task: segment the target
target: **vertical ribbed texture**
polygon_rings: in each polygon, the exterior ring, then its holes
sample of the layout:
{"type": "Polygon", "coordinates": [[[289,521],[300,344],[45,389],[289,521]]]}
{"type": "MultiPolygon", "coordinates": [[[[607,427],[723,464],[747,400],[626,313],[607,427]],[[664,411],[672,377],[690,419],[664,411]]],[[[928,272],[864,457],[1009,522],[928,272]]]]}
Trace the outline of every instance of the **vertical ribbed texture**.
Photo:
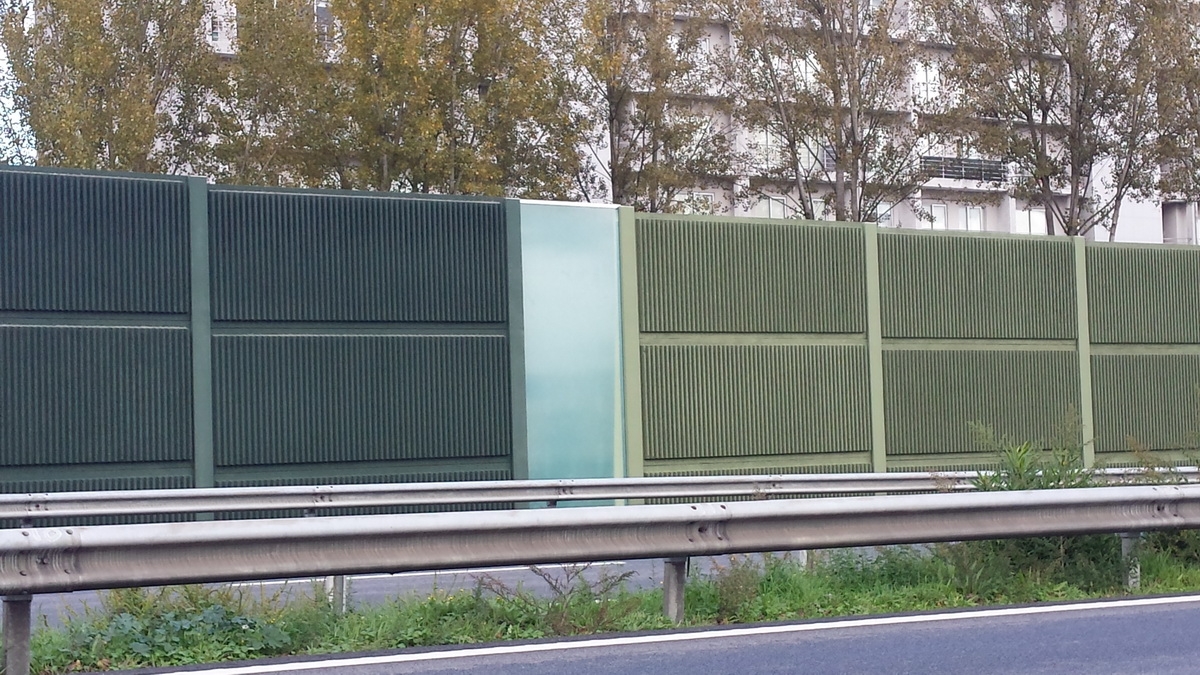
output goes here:
{"type": "Polygon", "coordinates": [[[865,331],[864,254],[861,229],[857,226],[780,223],[747,223],[732,219],[694,220],[639,216],[637,224],[640,330],[647,332],[781,332],[852,333],[865,331]]]}
{"type": "Polygon", "coordinates": [[[1093,357],[1093,383],[1097,452],[1127,452],[1136,447],[1157,450],[1185,450],[1200,454],[1200,355],[1100,355],[1093,357]]]}
{"type": "Polygon", "coordinates": [[[763,468],[721,469],[704,469],[669,471],[647,471],[646,476],[669,477],[714,476],[796,474],[851,473],[866,473],[871,471],[870,463],[849,463],[845,464],[815,466],[807,465],[782,465],[777,467],[763,468]]]}
{"type": "MultiPolygon", "coordinates": [[[[310,476],[248,480],[230,479],[217,480],[217,487],[237,487],[398,483],[511,480],[511,471],[480,470],[476,471],[455,471],[345,476],[314,475],[310,476]]],[[[512,503],[479,504],[420,505],[395,507],[366,507],[323,509],[319,512],[322,516],[365,515],[393,513],[457,512],[516,508],[512,503]]],[[[218,519],[236,519],[303,516],[302,512],[283,510],[275,511],[229,512],[216,515],[218,519]]],[[[280,467],[281,472],[289,471],[291,467],[280,467]]]]}
{"type": "Polygon", "coordinates": [[[1087,247],[1090,322],[1091,338],[1094,343],[1200,343],[1200,248],[1156,247],[1152,248],[1104,244],[1087,247]]]}
{"type": "Polygon", "coordinates": [[[1079,408],[1077,361],[1076,354],[1065,352],[973,351],[892,351],[884,353],[887,444],[889,455],[958,453],[988,450],[978,446],[971,434],[970,423],[980,423],[992,427],[998,435],[1011,437],[1017,442],[1048,442],[1054,430],[1067,420],[1070,410],[1079,408]]]}
{"type": "Polygon", "coordinates": [[[802,346],[672,346],[642,348],[642,377],[646,459],[684,459],[797,454],[820,452],[863,452],[869,450],[866,349],[862,347],[802,346]]]}
{"type": "Polygon", "coordinates": [[[107,490],[138,490],[187,488],[192,487],[191,476],[149,476],[74,478],[53,478],[11,481],[0,481],[0,493],[12,494],[17,493],[65,492],[107,490]]]}
{"type": "Polygon", "coordinates": [[[191,396],[190,345],[187,331],[171,329],[0,327],[0,466],[117,462],[183,461],[191,459],[191,396]]]}
{"type": "Polygon", "coordinates": [[[885,337],[922,338],[1069,339],[1076,337],[1073,252],[1068,238],[998,238],[940,233],[936,235],[880,231],[881,288],[883,331],[885,337]]]}
{"type": "Polygon", "coordinates": [[[209,193],[212,254],[214,320],[405,322],[503,322],[507,315],[505,215],[502,202],[248,191],[214,188],[209,193]]]}
{"type": "Polygon", "coordinates": [[[114,178],[0,171],[0,310],[182,314],[189,309],[187,191],[183,181],[114,178]]]}
{"type": "Polygon", "coordinates": [[[499,337],[321,336],[241,336],[214,338],[215,455],[218,466],[502,456],[511,454],[507,340],[499,337]]]}

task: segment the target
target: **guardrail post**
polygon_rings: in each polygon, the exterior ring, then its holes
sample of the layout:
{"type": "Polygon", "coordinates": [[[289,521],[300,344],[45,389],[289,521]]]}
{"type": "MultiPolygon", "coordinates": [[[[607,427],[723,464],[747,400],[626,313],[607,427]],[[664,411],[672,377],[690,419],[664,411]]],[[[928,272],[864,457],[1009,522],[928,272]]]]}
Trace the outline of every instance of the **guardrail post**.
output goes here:
{"type": "MultiPolygon", "coordinates": [[[[331,605],[336,614],[340,615],[345,613],[347,604],[346,585],[346,579],[344,575],[325,576],[322,581],[322,587],[327,600],[331,605]]],[[[316,513],[314,509],[309,508],[304,510],[303,517],[315,517],[316,513]]]]}
{"type": "Polygon", "coordinates": [[[5,596],[3,600],[3,641],[5,661],[5,674],[10,675],[27,675],[31,670],[31,640],[32,612],[30,595],[18,595],[14,596],[5,596]]]}
{"type": "Polygon", "coordinates": [[[684,616],[684,592],[689,558],[682,557],[664,559],[663,600],[663,607],[665,615],[672,621],[676,623],[682,623],[684,616]]]}
{"type": "Polygon", "coordinates": [[[1140,589],[1140,560],[1138,556],[1138,552],[1141,536],[1141,532],[1124,532],[1120,534],[1122,563],[1125,571],[1125,585],[1127,590],[1133,591],[1140,589]]]}
{"type": "Polygon", "coordinates": [[[346,577],[342,575],[324,577],[323,584],[325,593],[335,612],[340,615],[345,613],[347,608],[346,587],[346,577]]]}

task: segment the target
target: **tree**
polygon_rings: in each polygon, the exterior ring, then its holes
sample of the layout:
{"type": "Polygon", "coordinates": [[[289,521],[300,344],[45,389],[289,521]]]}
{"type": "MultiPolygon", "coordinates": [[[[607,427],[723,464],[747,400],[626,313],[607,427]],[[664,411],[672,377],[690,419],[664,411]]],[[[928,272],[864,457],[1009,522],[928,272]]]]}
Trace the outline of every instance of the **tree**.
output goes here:
{"type": "Polygon", "coordinates": [[[200,32],[210,8],[205,0],[7,0],[0,15],[0,39],[11,63],[13,82],[11,97],[20,124],[30,129],[37,163],[71,167],[169,173],[195,171],[208,152],[215,58],[200,32]]]}
{"type": "Polygon", "coordinates": [[[315,24],[312,3],[307,0],[237,0],[236,13],[235,57],[222,64],[221,116],[214,153],[219,177],[230,182],[257,185],[340,185],[339,168],[349,163],[349,157],[337,141],[344,140],[346,124],[339,110],[343,98],[329,59],[327,33],[323,35],[315,24]]]}
{"type": "Polygon", "coordinates": [[[419,4],[381,0],[351,0],[332,5],[342,29],[336,67],[347,88],[346,114],[350,126],[349,141],[355,162],[344,171],[349,186],[427,192],[501,194],[535,197],[565,197],[571,192],[578,132],[571,123],[570,109],[561,94],[561,74],[556,72],[543,49],[549,38],[542,18],[550,11],[546,0],[433,0],[419,4]]]}
{"type": "Polygon", "coordinates": [[[759,179],[749,185],[745,196],[755,201],[775,191],[784,194],[799,215],[812,220],[828,210],[837,221],[875,221],[880,210],[912,197],[923,185],[920,158],[936,135],[932,121],[943,112],[936,96],[912,95],[910,85],[915,66],[923,66],[927,56],[913,38],[904,8],[893,0],[727,0],[721,6],[735,44],[720,59],[731,98],[736,101],[735,115],[743,127],[757,134],[746,171],[759,179]]]}
{"type": "Polygon", "coordinates": [[[1169,139],[1158,102],[1175,95],[1171,89],[1180,85],[1178,57],[1169,52],[1180,31],[1194,28],[1178,18],[1188,14],[1183,0],[927,0],[925,12],[936,17],[939,35],[953,49],[942,75],[958,90],[964,111],[975,119],[970,132],[980,149],[1014,163],[1022,177],[1014,186],[1016,195],[1046,210],[1048,231],[1083,236],[1098,226],[1114,234],[1124,199],[1154,196],[1169,139]]]}
{"type": "Polygon", "coordinates": [[[730,125],[722,120],[722,102],[707,90],[705,21],[699,4],[681,0],[581,0],[575,13],[558,25],[558,33],[568,36],[569,53],[563,58],[564,70],[574,74],[574,94],[580,114],[578,123],[587,130],[584,140],[589,158],[608,184],[610,201],[650,212],[666,212],[683,208],[692,189],[727,179],[731,166],[730,125]]]}

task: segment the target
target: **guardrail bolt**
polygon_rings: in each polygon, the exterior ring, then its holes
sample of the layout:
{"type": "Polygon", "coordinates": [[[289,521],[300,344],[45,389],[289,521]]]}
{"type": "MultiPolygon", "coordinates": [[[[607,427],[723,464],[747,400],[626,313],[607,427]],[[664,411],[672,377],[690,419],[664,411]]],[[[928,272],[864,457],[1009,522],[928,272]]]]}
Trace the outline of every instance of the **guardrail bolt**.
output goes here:
{"type": "Polygon", "coordinates": [[[15,596],[5,596],[3,600],[3,641],[5,661],[5,674],[10,675],[28,675],[31,670],[31,595],[17,595],[15,596]]]}

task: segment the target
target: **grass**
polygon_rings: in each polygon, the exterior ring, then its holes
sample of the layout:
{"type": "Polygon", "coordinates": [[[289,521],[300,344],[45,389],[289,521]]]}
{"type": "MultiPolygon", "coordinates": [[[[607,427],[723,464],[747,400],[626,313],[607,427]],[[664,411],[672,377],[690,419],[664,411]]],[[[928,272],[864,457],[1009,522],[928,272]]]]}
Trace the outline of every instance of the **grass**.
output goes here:
{"type": "MultiPolygon", "coordinates": [[[[295,654],[319,654],[438,645],[455,645],[672,627],[662,615],[660,590],[626,591],[627,574],[588,581],[579,570],[561,576],[542,571],[552,593],[547,597],[508,587],[482,575],[472,590],[396,599],[338,616],[326,602],[247,588],[178,587],[158,590],[129,589],[104,593],[101,606],[67,618],[62,628],[41,627],[33,638],[34,672],[47,674],[226,661],[295,654]]],[[[1056,538],[999,542],[968,542],[919,550],[904,547],[880,549],[871,559],[845,552],[831,554],[811,569],[786,554],[752,558],[736,556],[707,575],[691,579],[686,588],[686,625],[697,626],[834,617],[992,605],[1110,597],[1123,595],[1121,568],[1104,563],[1085,568],[1062,564],[1073,555],[1109,556],[1117,537],[1080,537],[1067,546],[1056,538]],[[1041,555],[1040,559],[1021,558],[1022,553],[1041,555]]],[[[1153,594],[1200,590],[1200,536],[1191,532],[1148,537],[1142,557],[1142,593],[1153,594]]]]}

